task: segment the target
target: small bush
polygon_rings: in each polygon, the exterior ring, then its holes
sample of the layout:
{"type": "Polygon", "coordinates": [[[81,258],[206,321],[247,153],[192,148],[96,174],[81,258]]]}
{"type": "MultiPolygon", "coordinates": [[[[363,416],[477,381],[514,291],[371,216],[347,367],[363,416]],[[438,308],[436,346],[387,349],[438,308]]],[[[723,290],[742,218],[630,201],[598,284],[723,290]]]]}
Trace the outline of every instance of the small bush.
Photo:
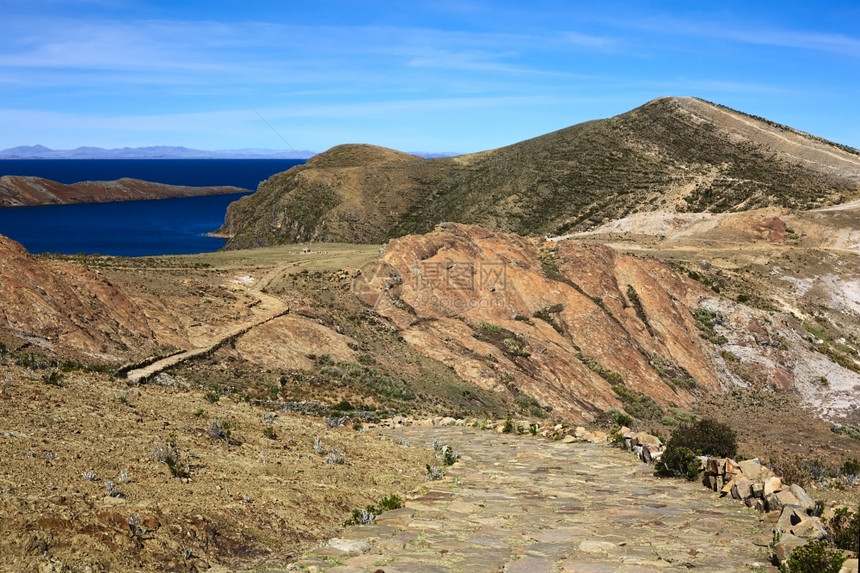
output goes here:
{"type": "Polygon", "coordinates": [[[439,480],[443,479],[444,474],[439,467],[435,466],[431,466],[428,464],[426,465],[427,475],[428,479],[432,481],[439,480]]]}
{"type": "Polygon", "coordinates": [[[152,451],[151,458],[155,461],[166,464],[172,476],[179,478],[186,478],[190,476],[190,466],[182,464],[181,456],[179,451],[175,444],[175,441],[171,436],[165,444],[155,444],[152,451]]]}
{"type": "Polygon", "coordinates": [[[840,469],[840,473],[846,480],[849,486],[852,485],[860,480],[860,462],[855,458],[853,458],[845,461],[840,469]]]}
{"type": "Polygon", "coordinates": [[[228,444],[232,443],[232,431],[229,422],[216,419],[212,421],[208,431],[209,438],[217,439],[222,439],[228,444]]]}
{"type": "Polygon", "coordinates": [[[625,426],[630,427],[633,422],[632,417],[625,413],[614,408],[608,411],[609,418],[618,426],[625,426]]]}
{"type": "Polygon", "coordinates": [[[860,505],[856,511],[852,512],[846,508],[840,508],[835,511],[835,515],[831,518],[827,525],[827,529],[830,537],[836,547],[855,552],[860,551],[860,505]]]}
{"type": "Polygon", "coordinates": [[[697,477],[700,464],[699,459],[694,451],[687,447],[681,446],[672,446],[668,445],[659,459],[655,464],[655,475],[662,477],[682,477],[690,481],[694,481],[697,477]]]}
{"type": "Polygon", "coordinates": [[[216,392],[210,391],[205,393],[204,397],[206,401],[213,404],[218,402],[220,399],[220,395],[216,392]]]}
{"type": "Polygon", "coordinates": [[[274,427],[270,425],[269,425],[264,428],[263,433],[264,437],[269,438],[267,439],[275,440],[277,436],[274,427]]]}
{"type": "Polygon", "coordinates": [[[54,370],[49,373],[43,376],[43,381],[48,384],[58,387],[62,387],[62,382],[64,378],[64,374],[58,370],[54,370]]]}
{"type": "Polygon", "coordinates": [[[796,548],[791,554],[785,564],[780,567],[781,573],[838,573],[846,559],[841,551],[829,549],[826,541],[810,541],[806,545],[796,548]]]}
{"type": "Polygon", "coordinates": [[[444,465],[449,466],[454,464],[460,457],[459,453],[454,450],[450,446],[446,445],[441,448],[440,457],[444,465]]]}
{"type": "Polygon", "coordinates": [[[734,458],[737,454],[737,437],[735,432],[727,425],[708,419],[704,419],[697,422],[681,424],[673,433],[667,444],[667,449],[672,446],[679,447],[686,447],[700,455],[734,458]]]}
{"type": "Polygon", "coordinates": [[[797,484],[804,487],[808,485],[810,481],[810,474],[800,456],[796,456],[793,460],[786,460],[784,459],[772,464],[772,471],[782,479],[783,483],[790,484],[797,484]]]}
{"type": "Polygon", "coordinates": [[[339,465],[344,464],[345,461],[343,456],[340,451],[333,447],[328,454],[326,459],[326,463],[329,464],[339,465]]]}
{"type": "Polygon", "coordinates": [[[682,424],[674,430],[661,457],[655,465],[655,474],[661,477],[683,477],[691,481],[696,479],[698,473],[699,463],[698,456],[735,457],[737,452],[737,441],[735,432],[727,425],[711,420],[705,419],[697,422],[682,424]]]}

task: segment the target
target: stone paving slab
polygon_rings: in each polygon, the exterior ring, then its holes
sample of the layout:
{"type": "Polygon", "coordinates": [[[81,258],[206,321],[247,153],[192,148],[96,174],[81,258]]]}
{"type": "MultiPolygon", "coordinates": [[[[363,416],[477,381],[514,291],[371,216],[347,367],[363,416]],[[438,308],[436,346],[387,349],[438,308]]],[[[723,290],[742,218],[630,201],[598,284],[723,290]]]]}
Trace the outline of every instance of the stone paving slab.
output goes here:
{"type": "Polygon", "coordinates": [[[369,542],[371,549],[362,555],[337,554],[317,548],[292,566],[298,569],[343,573],[369,572],[374,573],[549,573],[566,572],[617,573],[681,571],[728,571],[777,570],[768,563],[768,550],[756,541],[769,536],[772,525],[738,502],[714,495],[696,484],[653,477],[653,468],[643,464],[626,452],[601,444],[553,442],[530,436],[503,435],[462,427],[408,427],[387,431],[394,439],[407,438],[414,447],[430,447],[434,438],[461,453],[460,461],[447,469],[444,479],[428,483],[407,500],[405,508],[381,514],[372,525],[347,527],[341,539],[369,542]]]}

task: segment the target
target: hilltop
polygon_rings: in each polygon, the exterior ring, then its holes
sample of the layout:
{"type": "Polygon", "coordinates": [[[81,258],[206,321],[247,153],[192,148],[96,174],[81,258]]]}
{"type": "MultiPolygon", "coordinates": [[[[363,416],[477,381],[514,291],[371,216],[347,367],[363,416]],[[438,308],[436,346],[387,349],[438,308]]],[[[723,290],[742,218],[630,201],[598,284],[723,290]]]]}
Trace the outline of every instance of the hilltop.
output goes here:
{"type": "Polygon", "coordinates": [[[676,212],[726,212],[773,206],[808,209],[841,203],[860,195],[860,152],[775,123],[694,98],[665,97],[613,118],[587,122],[499,149],[457,157],[426,159],[367,145],[340,145],[262,183],[254,194],[231,205],[220,233],[231,237],[227,249],[310,241],[381,242],[393,237],[430,231],[441,221],[456,221],[529,236],[555,235],[585,230],[634,213],[661,210],[676,212]]]}

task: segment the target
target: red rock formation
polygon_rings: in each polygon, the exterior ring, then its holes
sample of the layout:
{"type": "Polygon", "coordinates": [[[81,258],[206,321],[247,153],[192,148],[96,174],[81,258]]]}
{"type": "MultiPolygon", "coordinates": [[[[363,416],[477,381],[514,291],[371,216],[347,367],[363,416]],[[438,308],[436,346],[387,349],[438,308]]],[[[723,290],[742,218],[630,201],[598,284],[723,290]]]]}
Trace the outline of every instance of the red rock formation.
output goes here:
{"type": "Polygon", "coordinates": [[[23,339],[30,340],[40,345],[87,352],[92,354],[131,353],[145,353],[157,343],[145,316],[138,305],[96,272],[84,266],[58,261],[40,261],[31,256],[19,243],[0,235],[0,327],[23,339]]]}
{"type": "Polygon", "coordinates": [[[622,255],[605,246],[570,242],[546,243],[513,235],[498,234],[475,226],[445,224],[428,235],[404,237],[390,242],[382,259],[390,265],[380,278],[364,277],[380,296],[368,299],[401,330],[405,340],[426,355],[448,364],[463,378],[485,388],[529,395],[558,415],[578,422],[591,419],[595,411],[623,406],[620,395],[631,389],[664,404],[690,405],[696,388],[716,391],[721,387],[715,372],[713,346],[700,338],[690,310],[708,291],[659,262],[622,255]]]}

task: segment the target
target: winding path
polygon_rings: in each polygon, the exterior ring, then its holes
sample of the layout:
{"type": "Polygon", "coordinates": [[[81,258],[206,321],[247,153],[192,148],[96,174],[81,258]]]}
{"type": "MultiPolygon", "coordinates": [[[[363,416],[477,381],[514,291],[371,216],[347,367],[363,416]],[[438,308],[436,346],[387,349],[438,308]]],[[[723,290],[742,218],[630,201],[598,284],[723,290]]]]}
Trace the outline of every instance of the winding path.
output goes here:
{"type": "Polygon", "coordinates": [[[248,293],[258,299],[259,303],[254,305],[255,315],[248,320],[226,326],[223,330],[215,334],[204,344],[188,350],[162,358],[143,367],[127,371],[126,379],[132,383],[139,383],[167,369],[187,360],[213,352],[231,340],[246,333],[252,329],[288,313],[290,309],[283,301],[261,292],[267,285],[285,271],[287,267],[296,265],[288,263],[284,263],[275,267],[251,285],[237,284],[246,288],[248,293]]]}

